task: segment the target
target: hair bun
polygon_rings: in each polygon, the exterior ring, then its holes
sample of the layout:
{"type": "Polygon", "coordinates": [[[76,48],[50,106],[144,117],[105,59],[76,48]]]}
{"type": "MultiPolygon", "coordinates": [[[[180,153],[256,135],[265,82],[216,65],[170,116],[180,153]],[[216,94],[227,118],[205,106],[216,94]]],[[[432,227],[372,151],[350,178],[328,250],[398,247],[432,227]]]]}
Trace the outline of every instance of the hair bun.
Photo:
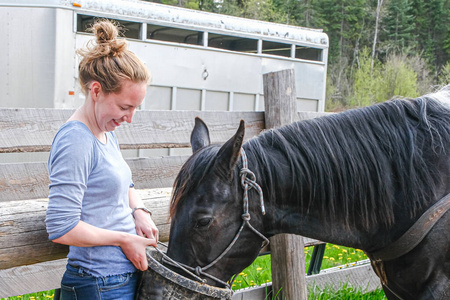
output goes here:
{"type": "Polygon", "coordinates": [[[103,55],[110,55],[117,56],[126,49],[126,41],[122,39],[117,39],[119,32],[119,25],[113,23],[109,21],[99,21],[92,25],[92,30],[97,40],[97,51],[103,55]]]}
{"type": "Polygon", "coordinates": [[[98,20],[90,27],[89,31],[95,34],[95,39],[90,39],[85,48],[79,49],[77,51],[81,58],[79,66],[79,80],[83,92],[87,98],[90,82],[97,81],[102,85],[102,90],[106,93],[120,92],[123,84],[124,80],[130,80],[137,83],[143,82],[148,83],[150,79],[150,74],[146,66],[135,54],[128,49],[126,40],[118,37],[121,33],[121,29],[117,22],[106,20],[98,20]]]}

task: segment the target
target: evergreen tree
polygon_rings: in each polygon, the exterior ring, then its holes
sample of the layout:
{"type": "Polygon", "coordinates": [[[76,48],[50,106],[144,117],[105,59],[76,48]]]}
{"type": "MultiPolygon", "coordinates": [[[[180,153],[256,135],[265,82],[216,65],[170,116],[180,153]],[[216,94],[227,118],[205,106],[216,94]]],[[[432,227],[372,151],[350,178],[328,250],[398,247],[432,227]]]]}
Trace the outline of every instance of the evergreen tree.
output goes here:
{"type": "Polygon", "coordinates": [[[385,57],[392,53],[401,53],[406,49],[412,49],[417,48],[417,39],[414,33],[415,26],[414,25],[414,17],[412,13],[412,5],[411,0],[397,0],[387,2],[387,13],[382,22],[383,24],[382,30],[380,36],[380,40],[381,40],[379,52],[385,57]]]}

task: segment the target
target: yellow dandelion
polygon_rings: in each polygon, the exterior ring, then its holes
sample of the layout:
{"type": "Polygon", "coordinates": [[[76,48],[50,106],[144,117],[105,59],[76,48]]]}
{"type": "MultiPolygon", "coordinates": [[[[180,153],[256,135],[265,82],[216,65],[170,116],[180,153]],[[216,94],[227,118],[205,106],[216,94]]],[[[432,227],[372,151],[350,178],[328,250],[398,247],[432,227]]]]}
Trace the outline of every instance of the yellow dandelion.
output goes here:
{"type": "Polygon", "coordinates": [[[323,256],[323,259],[328,259],[330,257],[326,256],[323,256]]]}
{"type": "Polygon", "coordinates": [[[333,261],[335,260],[334,257],[330,257],[329,259],[333,261]]]}
{"type": "Polygon", "coordinates": [[[336,245],[334,245],[331,247],[338,249],[340,249],[340,247],[336,245]]]}
{"type": "Polygon", "coordinates": [[[347,260],[351,260],[351,258],[347,258],[347,260]]]}
{"type": "Polygon", "coordinates": [[[341,253],[339,253],[338,256],[343,256],[343,254],[341,253]]]}
{"type": "Polygon", "coordinates": [[[342,252],[347,253],[348,251],[346,249],[342,249],[342,252]]]}
{"type": "Polygon", "coordinates": [[[263,268],[259,267],[255,269],[258,271],[261,271],[262,269],[263,268]]]}
{"type": "Polygon", "coordinates": [[[241,276],[246,275],[244,274],[246,273],[242,272],[238,274],[241,276]]]}

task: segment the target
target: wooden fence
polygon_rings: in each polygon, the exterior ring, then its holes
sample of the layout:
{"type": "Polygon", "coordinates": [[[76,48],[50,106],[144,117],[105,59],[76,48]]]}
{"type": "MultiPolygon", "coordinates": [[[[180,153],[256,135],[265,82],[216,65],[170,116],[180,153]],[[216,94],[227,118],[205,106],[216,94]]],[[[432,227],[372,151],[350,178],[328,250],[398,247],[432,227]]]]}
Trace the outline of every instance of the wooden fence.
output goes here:
{"type": "MultiPolygon", "coordinates": [[[[65,268],[68,247],[50,242],[44,224],[49,182],[46,161],[38,162],[4,163],[0,165],[0,298],[5,297],[58,288],[65,268]]],[[[266,128],[265,112],[217,112],[195,111],[137,111],[132,124],[123,125],[115,131],[122,149],[184,148],[190,146],[189,140],[195,117],[201,117],[208,125],[213,143],[223,143],[233,135],[242,118],[246,123],[245,139],[253,138],[266,128]]],[[[13,109],[1,108],[0,113],[0,153],[47,152],[58,129],[73,112],[73,110],[57,109],[13,109]]],[[[187,156],[166,156],[162,157],[129,158],[125,160],[130,166],[137,191],[143,200],[145,205],[152,210],[154,220],[160,232],[160,240],[164,242],[168,241],[170,226],[168,215],[171,186],[176,175],[187,156]]],[[[358,271],[364,275],[364,285],[379,285],[368,265],[358,271]]],[[[253,289],[248,291],[247,296],[242,292],[236,293],[235,299],[265,299],[260,297],[261,291],[253,289]]],[[[313,113],[299,113],[301,119],[313,117],[317,115],[313,113]]],[[[309,239],[304,241],[306,246],[318,243],[309,239]]],[[[319,283],[325,281],[316,277],[313,282],[319,283]]],[[[298,253],[304,253],[301,248],[298,253]]]]}

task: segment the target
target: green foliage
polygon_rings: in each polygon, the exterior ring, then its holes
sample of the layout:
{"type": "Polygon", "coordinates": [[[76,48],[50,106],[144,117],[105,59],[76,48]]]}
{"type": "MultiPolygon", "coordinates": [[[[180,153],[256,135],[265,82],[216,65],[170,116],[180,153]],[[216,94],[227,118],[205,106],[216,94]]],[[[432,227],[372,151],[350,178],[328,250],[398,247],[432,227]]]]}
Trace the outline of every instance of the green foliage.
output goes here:
{"type": "Polygon", "coordinates": [[[16,296],[4,298],[1,298],[0,300],[46,300],[53,299],[54,297],[54,290],[49,290],[51,291],[48,291],[33,293],[21,296],[16,296]]]}
{"type": "Polygon", "coordinates": [[[444,86],[450,84],[450,62],[447,62],[445,66],[442,68],[441,73],[439,76],[439,82],[438,80],[439,85],[444,86]]]}
{"type": "Polygon", "coordinates": [[[407,64],[408,61],[405,55],[390,55],[384,65],[377,61],[375,62],[372,70],[371,65],[371,59],[369,55],[369,51],[365,48],[360,57],[360,67],[355,71],[353,83],[354,83],[353,95],[348,106],[353,107],[362,107],[386,101],[394,97],[406,97],[413,98],[419,96],[418,89],[417,75],[411,66],[407,64]]]}
{"type": "Polygon", "coordinates": [[[396,96],[412,98],[418,97],[419,95],[417,91],[417,75],[411,67],[407,65],[407,61],[405,57],[401,55],[393,55],[389,57],[387,62],[384,66],[384,77],[383,84],[385,88],[385,100],[396,96]]]}
{"type": "Polygon", "coordinates": [[[389,1],[387,4],[386,14],[383,19],[383,29],[380,35],[382,42],[380,46],[382,55],[385,57],[390,54],[400,53],[407,49],[418,47],[417,38],[414,32],[415,26],[411,0],[399,0],[397,1],[389,1]]]}

